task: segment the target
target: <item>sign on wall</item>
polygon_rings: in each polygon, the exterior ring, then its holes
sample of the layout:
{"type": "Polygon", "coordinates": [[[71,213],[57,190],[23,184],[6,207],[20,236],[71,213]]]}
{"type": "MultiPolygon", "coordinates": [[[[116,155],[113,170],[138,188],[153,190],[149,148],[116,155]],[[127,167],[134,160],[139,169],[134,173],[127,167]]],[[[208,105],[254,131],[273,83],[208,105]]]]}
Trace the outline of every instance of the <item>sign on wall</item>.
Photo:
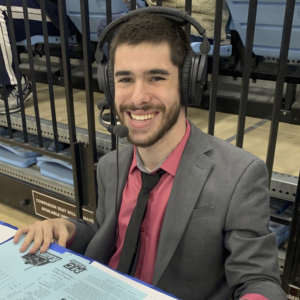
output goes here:
{"type": "Polygon", "coordinates": [[[289,291],[288,289],[287,299],[292,300],[300,300],[300,291],[299,287],[293,286],[294,285],[289,285],[289,291]]]}
{"type": "MultiPolygon", "coordinates": [[[[32,190],[34,206],[36,215],[38,215],[47,219],[57,218],[61,218],[68,219],[66,218],[76,217],[76,206],[54,198],[44,194],[32,190]]],[[[94,223],[93,212],[89,211],[85,209],[82,209],[83,213],[83,219],[88,222],[94,223]]]]}

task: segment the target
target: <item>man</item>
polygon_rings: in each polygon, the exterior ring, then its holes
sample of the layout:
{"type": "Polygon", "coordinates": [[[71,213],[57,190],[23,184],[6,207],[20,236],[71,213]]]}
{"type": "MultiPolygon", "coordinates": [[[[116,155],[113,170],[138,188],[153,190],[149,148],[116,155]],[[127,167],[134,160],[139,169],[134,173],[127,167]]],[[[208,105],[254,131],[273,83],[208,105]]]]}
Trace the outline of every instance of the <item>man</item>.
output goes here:
{"type": "MultiPolygon", "coordinates": [[[[2,90],[2,85],[5,84],[7,91],[9,110],[12,113],[19,111],[21,109],[20,102],[20,97],[17,82],[14,59],[12,51],[7,8],[6,4],[6,0],[0,0],[0,55],[2,57],[4,65],[4,69],[0,71],[4,73],[5,81],[3,83],[0,75],[0,89],[1,93],[0,100],[0,114],[6,114],[4,100],[4,96],[2,90]]],[[[42,22],[42,17],[39,0],[27,0],[28,15],[30,31],[30,36],[43,35],[42,22]]],[[[17,43],[26,39],[22,1],[23,0],[9,0],[11,5],[12,15],[14,26],[16,41],[17,43]]],[[[58,14],[57,0],[45,0],[47,27],[49,36],[60,36],[58,14]]],[[[22,76],[21,80],[23,101],[26,102],[32,98],[32,90],[31,85],[26,76],[22,76]]],[[[74,34],[77,30],[75,26],[68,17],[68,25],[69,35],[74,34]]]]}
{"type": "Polygon", "coordinates": [[[128,21],[121,26],[110,47],[110,58],[113,69],[115,88],[115,109],[121,122],[129,128],[128,140],[135,146],[128,146],[120,151],[119,160],[120,173],[118,203],[119,215],[115,210],[117,174],[115,152],[110,153],[99,160],[97,173],[98,191],[97,226],[78,219],[63,220],[57,219],[44,221],[19,229],[14,239],[16,244],[21,234],[27,234],[19,251],[24,251],[34,239],[30,253],[37,251],[42,243],[41,253],[47,250],[53,237],[60,244],[119,270],[127,240],[127,233],[143,183],[144,173],[160,173],[161,177],[150,193],[146,212],[140,228],[140,241],[137,254],[138,260],[133,273],[135,277],[154,285],[182,299],[228,300],[232,299],[265,300],[282,300],[287,298],[279,285],[279,274],[274,234],[269,231],[269,196],[267,171],[264,163],[256,157],[221,140],[203,133],[185,118],[184,108],[181,104],[180,78],[183,61],[190,49],[189,40],[183,29],[171,21],[153,14],[145,14],[128,21]]]}

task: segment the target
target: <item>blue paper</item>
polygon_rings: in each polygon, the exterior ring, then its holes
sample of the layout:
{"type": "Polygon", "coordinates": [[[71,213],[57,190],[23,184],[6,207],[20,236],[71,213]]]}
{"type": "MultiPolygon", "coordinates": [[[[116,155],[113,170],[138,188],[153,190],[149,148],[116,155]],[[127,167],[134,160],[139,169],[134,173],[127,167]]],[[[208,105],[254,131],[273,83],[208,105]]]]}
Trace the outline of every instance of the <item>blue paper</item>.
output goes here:
{"type": "Polygon", "coordinates": [[[11,240],[0,247],[1,266],[0,273],[0,282],[1,300],[41,300],[66,299],[70,300],[81,299],[98,300],[102,299],[111,300],[121,300],[125,299],[132,300],[143,300],[147,295],[139,290],[90,265],[89,261],[68,252],[62,254],[52,250],[42,254],[38,252],[32,255],[27,252],[21,254],[18,250],[22,241],[16,246],[11,240]]]}
{"type": "MultiPolygon", "coordinates": [[[[49,300],[57,299],[74,300],[125,300],[137,300],[148,299],[165,300],[178,299],[156,288],[129,276],[123,275],[117,279],[114,274],[119,273],[105,266],[101,270],[89,264],[92,260],[63,247],[52,243],[48,251],[44,255],[38,252],[32,256],[28,253],[33,243],[23,254],[18,251],[26,236],[22,235],[17,245],[11,240],[0,245],[0,300],[38,300],[42,299],[49,300]],[[132,281],[140,282],[139,286],[128,284],[125,277],[130,277],[132,281]]],[[[16,228],[0,221],[0,225],[16,228]]]]}

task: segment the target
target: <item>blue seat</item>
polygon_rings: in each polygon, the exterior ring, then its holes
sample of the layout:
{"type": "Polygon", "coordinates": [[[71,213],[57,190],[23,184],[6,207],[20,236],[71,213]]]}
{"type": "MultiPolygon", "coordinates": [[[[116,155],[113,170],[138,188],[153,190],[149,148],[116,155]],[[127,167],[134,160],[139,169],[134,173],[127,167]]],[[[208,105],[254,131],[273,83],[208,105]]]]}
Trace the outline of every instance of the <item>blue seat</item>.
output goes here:
{"type": "MultiPolygon", "coordinates": [[[[106,0],[89,0],[89,12],[91,40],[97,42],[98,40],[97,31],[100,18],[106,17],[106,0]]],[[[82,33],[81,18],[80,0],[67,0],[66,3],[67,14],[79,31],[82,33]]],[[[112,14],[123,14],[129,12],[123,0],[112,0],[112,14]]],[[[44,38],[41,34],[41,36],[35,36],[31,37],[31,44],[34,45],[38,43],[44,43],[44,38]]],[[[62,39],[58,36],[49,36],[49,44],[60,44],[62,39]]],[[[27,42],[25,38],[25,40],[15,43],[19,46],[26,46],[27,42]]],[[[69,43],[76,43],[76,38],[77,37],[73,36],[69,39],[69,43]]],[[[142,0],[138,0],[139,5],[145,5],[145,2],[142,0]]]]}
{"type": "MultiPolygon", "coordinates": [[[[98,28],[99,20],[106,17],[106,0],[89,0],[89,9],[90,31],[90,35],[91,41],[98,42],[98,37],[97,32],[98,28]]],[[[66,2],[67,14],[73,22],[79,31],[82,33],[81,18],[80,0],[67,0],[66,2]]],[[[125,4],[123,0],[111,0],[112,10],[112,14],[123,14],[128,13],[128,9],[125,4]]]]}
{"type": "MultiPolygon", "coordinates": [[[[31,45],[34,45],[40,43],[44,43],[44,37],[41,35],[31,36],[31,45]]],[[[59,36],[49,36],[48,38],[49,44],[61,44],[61,37],[59,36]]],[[[26,39],[22,41],[16,43],[17,46],[27,46],[27,41],[26,39]]],[[[69,43],[76,43],[76,36],[73,36],[69,38],[69,43]]]]}
{"type": "MultiPolygon", "coordinates": [[[[258,0],[257,14],[254,39],[253,52],[257,55],[274,58],[279,58],[281,43],[285,11],[286,1],[278,0],[258,0]]],[[[237,1],[231,0],[226,0],[228,4],[232,18],[230,29],[238,32],[244,45],[245,45],[247,26],[249,0],[241,0],[237,1]]],[[[296,4],[294,13],[293,22],[288,59],[291,60],[300,60],[300,0],[296,0],[296,4]]]]}

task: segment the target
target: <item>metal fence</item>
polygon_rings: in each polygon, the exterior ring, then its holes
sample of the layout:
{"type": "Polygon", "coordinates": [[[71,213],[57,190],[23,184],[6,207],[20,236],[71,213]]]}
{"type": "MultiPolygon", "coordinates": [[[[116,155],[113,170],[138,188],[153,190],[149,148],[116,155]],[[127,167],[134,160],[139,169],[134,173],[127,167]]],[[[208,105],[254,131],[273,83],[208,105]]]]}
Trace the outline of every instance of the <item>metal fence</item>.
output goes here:
{"type": "MultiPolygon", "coordinates": [[[[58,6],[61,40],[61,53],[60,60],[61,66],[60,83],[51,71],[51,54],[48,36],[45,1],[40,1],[41,5],[44,42],[44,53],[46,68],[43,79],[49,85],[49,98],[51,110],[51,123],[47,123],[48,129],[44,131],[40,116],[36,84],[42,77],[37,68],[32,48],[27,4],[27,0],[22,0],[29,67],[28,72],[32,85],[35,117],[31,118],[26,115],[22,95],[20,60],[18,53],[11,3],[6,0],[7,11],[11,40],[12,50],[20,98],[21,112],[19,116],[10,115],[7,99],[8,92],[4,84],[2,88],[6,111],[6,119],[0,123],[8,128],[8,138],[0,136],[0,142],[3,142],[71,163],[73,171],[75,205],[76,209],[76,216],[83,218],[83,207],[93,213],[92,219],[96,222],[95,211],[97,203],[95,172],[99,152],[105,153],[116,148],[116,136],[106,137],[96,132],[95,125],[94,98],[93,93],[96,89],[94,80],[92,66],[94,59],[95,44],[90,39],[89,5],[92,1],[80,0],[81,20],[82,27],[79,36],[79,47],[82,51],[82,58],[84,70],[84,87],[86,94],[86,103],[88,127],[85,142],[78,141],[78,136],[82,134],[75,124],[73,89],[77,82],[72,75],[71,59],[67,19],[66,0],[58,0],[58,6]],[[60,128],[56,115],[57,109],[53,90],[55,84],[64,85],[67,109],[68,128],[60,128]],[[72,156],[62,154],[59,147],[60,133],[64,129],[67,133],[72,156]],[[53,138],[55,146],[55,152],[44,149],[43,140],[45,136],[53,138]],[[38,146],[31,145],[28,136],[28,130],[35,133],[38,138],[38,146]],[[14,137],[14,128],[23,131],[23,142],[16,141],[14,137]]],[[[253,48],[258,0],[250,0],[244,50],[240,55],[243,62],[242,69],[233,68],[225,70],[220,57],[222,14],[223,0],[216,0],[213,52],[209,62],[210,81],[208,103],[209,108],[208,133],[214,136],[216,119],[216,112],[218,108],[218,83],[220,74],[236,77],[241,75],[242,81],[239,105],[236,146],[243,148],[248,101],[249,80],[259,77],[258,72],[254,77],[253,56],[253,48]]],[[[279,191],[281,183],[272,177],[272,173],[279,125],[281,121],[285,122],[293,114],[290,110],[282,106],[282,98],[285,81],[294,86],[300,83],[300,65],[292,66],[294,73],[289,73],[287,63],[295,8],[299,7],[295,0],[286,0],[285,13],[280,52],[278,63],[273,69],[273,73],[268,75],[273,81],[276,77],[276,87],[272,110],[267,117],[271,119],[271,125],[266,162],[270,174],[271,190],[272,195],[272,183],[279,191]]],[[[298,210],[300,201],[299,182],[293,222],[290,242],[283,280],[283,285],[287,293],[290,282],[296,287],[300,287],[300,271],[296,268],[294,263],[299,256],[295,244],[298,240],[298,210]]],[[[21,177],[13,179],[8,172],[0,177],[3,182],[13,189],[16,181],[25,189],[21,177]]],[[[55,197],[67,203],[74,203],[67,197],[58,197],[55,192],[46,191],[41,187],[35,189],[51,197],[55,197]]],[[[107,25],[112,21],[112,0],[106,0],[106,13],[107,25]]],[[[286,224],[290,224],[290,220],[283,219],[278,216],[272,216],[272,220],[286,224]]],[[[185,4],[185,9],[190,15],[192,10],[192,0],[187,0],[185,4]]],[[[0,68],[4,69],[3,52],[0,56],[0,68]]],[[[131,10],[136,9],[136,0],[131,0],[131,10]]],[[[295,185],[292,189],[291,199],[296,198],[295,185]]],[[[31,190],[33,182],[27,182],[25,188],[31,190]]],[[[1,80],[5,82],[4,73],[0,72],[1,80]]],[[[6,199],[13,195],[12,191],[7,193],[6,199]]],[[[162,6],[162,0],[157,0],[157,5],[162,6]]],[[[187,26],[186,30],[189,35],[191,28],[187,26]]],[[[233,55],[239,55],[235,50],[233,55]]],[[[32,212],[32,206],[27,212],[32,212]]],[[[267,76],[262,74],[261,79],[267,76]]],[[[298,122],[295,117],[294,124],[298,122]]]]}

